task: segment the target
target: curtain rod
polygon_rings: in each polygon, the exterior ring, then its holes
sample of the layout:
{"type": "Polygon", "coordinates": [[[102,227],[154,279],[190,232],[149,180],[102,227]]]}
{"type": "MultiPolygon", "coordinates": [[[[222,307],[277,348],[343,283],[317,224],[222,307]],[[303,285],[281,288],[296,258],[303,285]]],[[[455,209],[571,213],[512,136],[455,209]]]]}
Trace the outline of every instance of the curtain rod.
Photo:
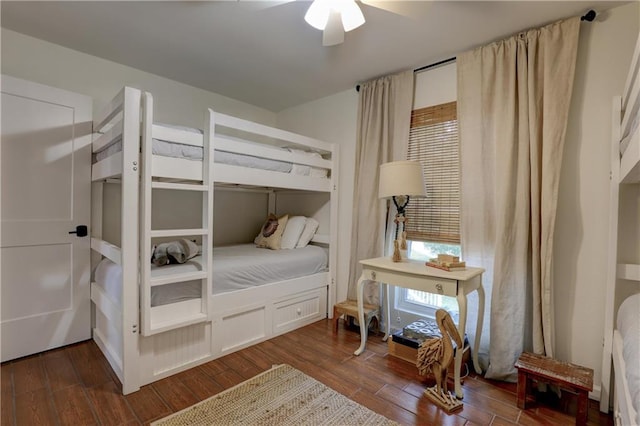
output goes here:
{"type": "Polygon", "coordinates": [[[456,57],[452,57],[441,61],[424,66],[414,69],[414,73],[423,71],[432,68],[452,62],[456,61],[456,57]]]}
{"type": "MultiPolygon", "coordinates": [[[[434,67],[452,62],[456,60],[456,57],[452,57],[441,61],[424,66],[414,69],[414,73],[423,71],[434,67]]],[[[593,22],[597,15],[597,14],[592,8],[584,15],[580,17],[581,21],[593,22]]],[[[360,91],[360,83],[356,87],[356,91],[360,91]]]]}

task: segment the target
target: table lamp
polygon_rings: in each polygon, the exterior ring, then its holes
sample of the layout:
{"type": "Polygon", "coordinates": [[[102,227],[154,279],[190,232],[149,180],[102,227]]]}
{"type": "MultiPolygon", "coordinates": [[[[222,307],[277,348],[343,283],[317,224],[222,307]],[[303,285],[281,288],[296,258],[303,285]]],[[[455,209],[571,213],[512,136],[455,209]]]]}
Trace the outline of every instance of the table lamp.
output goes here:
{"type": "MultiPolygon", "coordinates": [[[[401,224],[403,233],[405,229],[406,215],[405,210],[409,202],[411,196],[426,197],[426,190],[423,177],[422,165],[417,161],[395,161],[380,165],[379,198],[392,198],[394,205],[396,206],[397,212],[395,219],[396,227],[395,231],[394,246],[397,246],[398,232],[401,224]]],[[[394,253],[394,261],[399,261],[399,252],[397,257],[394,253]]]]}

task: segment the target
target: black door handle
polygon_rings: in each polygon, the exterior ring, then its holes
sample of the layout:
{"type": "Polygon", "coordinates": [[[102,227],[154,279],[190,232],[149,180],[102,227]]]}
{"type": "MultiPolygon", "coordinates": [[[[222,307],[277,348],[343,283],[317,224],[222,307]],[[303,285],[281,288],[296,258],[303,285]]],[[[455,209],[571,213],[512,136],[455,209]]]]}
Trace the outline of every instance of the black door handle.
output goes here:
{"type": "Polygon", "coordinates": [[[86,225],[77,225],[75,231],[70,231],[69,234],[75,234],[79,237],[84,237],[88,235],[88,229],[86,225]]]}

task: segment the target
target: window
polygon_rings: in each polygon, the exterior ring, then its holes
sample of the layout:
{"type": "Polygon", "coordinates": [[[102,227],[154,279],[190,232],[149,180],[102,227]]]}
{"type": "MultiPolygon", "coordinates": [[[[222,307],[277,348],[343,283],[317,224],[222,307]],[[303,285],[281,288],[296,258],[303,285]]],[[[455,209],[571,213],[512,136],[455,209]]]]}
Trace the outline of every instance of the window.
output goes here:
{"type": "MultiPolygon", "coordinates": [[[[440,252],[460,256],[460,164],[456,102],[453,102],[415,110],[412,114],[408,155],[408,159],[420,161],[423,167],[424,178],[427,190],[427,198],[413,198],[407,209],[408,222],[406,226],[409,258],[424,260],[434,257],[440,252]]],[[[433,317],[436,309],[441,307],[457,315],[457,304],[454,298],[408,289],[396,288],[395,309],[433,317]]]]}
{"type": "Polygon", "coordinates": [[[448,103],[419,109],[412,112],[411,125],[408,149],[408,159],[421,161],[427,193],[427,198],[413,198],[405,211],[409,221],[406,226],[407,239],[411,240],[460,245],[460,162],[456,102],[448,103]]]}

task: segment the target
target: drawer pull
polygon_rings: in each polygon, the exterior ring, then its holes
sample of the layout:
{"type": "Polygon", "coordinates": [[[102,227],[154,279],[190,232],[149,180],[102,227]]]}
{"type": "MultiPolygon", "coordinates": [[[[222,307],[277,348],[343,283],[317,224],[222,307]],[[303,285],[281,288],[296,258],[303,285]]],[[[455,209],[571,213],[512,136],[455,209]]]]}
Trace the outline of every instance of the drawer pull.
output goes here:
{"type": "Polygon", "coordinates": [[[443,285],[438,283],[437,285],[436,283],[436,288],[439,294],[443,294],[443,285]]]}
{"type": "Polygon", "coordinates": [[[376,273],[377,272],[373,271],[371,273],[371,278],[372,280],[376,280],[376,273]]]}
{"type": "Polygon", "coordinates": [[[300,316],[302,312],[300,308],[298,308],[296,312],[298,316],[300,316]]]}

